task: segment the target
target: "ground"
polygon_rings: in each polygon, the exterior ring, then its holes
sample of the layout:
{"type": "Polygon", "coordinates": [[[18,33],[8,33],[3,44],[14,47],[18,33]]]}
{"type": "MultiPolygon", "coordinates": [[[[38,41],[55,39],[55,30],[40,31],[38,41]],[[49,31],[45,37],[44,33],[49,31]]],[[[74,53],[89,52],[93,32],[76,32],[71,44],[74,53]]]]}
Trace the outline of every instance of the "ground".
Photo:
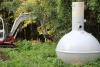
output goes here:
{"type": "Polygon", "coordinates": [[[100,67],[100,60],[96,60],[98,61],[88,63],[81,66],[79,65],[75,65],[65,64],[60,60],[57,58],[55,50],[56,46],[56,43],[49,43],[51,42],[47,43],[35,43],[31,41],[22,40],[24,41],[19,41],[16,43],[17,47],[15,48],[0,48],[0,67],[100,67]]]}

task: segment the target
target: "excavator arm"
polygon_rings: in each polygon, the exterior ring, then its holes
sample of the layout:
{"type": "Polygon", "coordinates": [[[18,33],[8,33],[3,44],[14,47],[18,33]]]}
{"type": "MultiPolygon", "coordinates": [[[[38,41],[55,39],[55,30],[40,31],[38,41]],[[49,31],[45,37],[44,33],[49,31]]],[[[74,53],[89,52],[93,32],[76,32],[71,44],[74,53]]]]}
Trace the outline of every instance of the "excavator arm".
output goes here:
{"type": "Polygon", "coordinates": [[[22,13],[24,14],[20,14],[18,18],[15,19],[14,23],[10,32],[7,38],[5,38],[4,43],[5,44],[9,45],[14,44],[16,35],[17,35],[17,33],[19,30],[19,26],[21,23],[22,22],[26,19],[29,18],[34,19],[34,17],[32,17],[30,13],[22,13]]]}
{"type": "Polygon", "coordinates": [[[29,13],[22,13],[24,14],[20,14],[18,18],[16,18],[13,25],[11,30],[9,34],[9,36],[14,36],[14,34],[15,34],[17,29],[21,22],[23,22],[26,18],[30,18],[30,17],[29,13]]]}

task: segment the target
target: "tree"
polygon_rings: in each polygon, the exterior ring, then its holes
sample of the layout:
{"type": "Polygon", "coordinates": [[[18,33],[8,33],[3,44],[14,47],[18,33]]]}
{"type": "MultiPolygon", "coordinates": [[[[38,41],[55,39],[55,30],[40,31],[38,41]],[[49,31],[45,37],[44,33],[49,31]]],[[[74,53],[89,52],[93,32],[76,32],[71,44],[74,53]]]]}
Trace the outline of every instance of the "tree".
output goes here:
{"type": "Polygon", "coordinates": [[[35,23],[37,26],[37,31],[39,32],[39,36],[41,34],[43,34],[45,39],[46,39],[46,36],[44,35],[55,35],[55,40],[57,40],[66,33],[70,31],[71,29],[71,14],[72,10],[71,12],[72,6],[71,8],[72,1],[84,1],[86,6],[85,13],[85,17],[87,21],[85,24],[85,27],[86,31],[91,32],[92,32],[94,36],[98,38],[100,42],[100,32],[99,34],[100,28],[100,1],[98,0],[8,0],[10,1],[6,0],[1,0],[0,5],[0,14],[6,21],[7,22],[12,25],[9,26],[12,26],[13,22],[16,17],[18,17],[19,14],[24,12],[28,12],[32,13],[33,16],[38,17],[34,20],[26,19],[26,21],[24,21],[22,28],[23,29],[28,27],[28,25],[31,25],[32,27],[32,23],[35,23]]]}
{"type": "Polygon", "coordinates": [[[12,23],[13,25],[14,17],[14,12],[15,12],[17,7],[18,7],[20,3],[19,0],[18,0],[15,2],[8,0],[10,1],[4,0],[3,1],[1,0],[0,7],[0,16],[2,16],[5,22],[6,24],[7,22],[9,29],[8,27],[9,32],[11,29],[12,23]]]}

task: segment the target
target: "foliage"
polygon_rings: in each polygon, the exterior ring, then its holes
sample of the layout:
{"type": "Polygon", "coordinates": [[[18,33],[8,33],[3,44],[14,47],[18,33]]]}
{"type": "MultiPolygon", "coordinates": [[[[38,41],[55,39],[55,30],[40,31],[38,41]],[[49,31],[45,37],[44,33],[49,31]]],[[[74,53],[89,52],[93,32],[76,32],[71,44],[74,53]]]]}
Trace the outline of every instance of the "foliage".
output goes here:
{"type": "MultiPolygon", "coordinates": [[[[37,31],[35,32],[39,32],[39,34],[47,35],[47,34],[51,35],[55,35],[55,40],[57,40],[63,35],[71,30],[71,5],[72,1],[77,1],[75,0],[3,0],[5,1],[1,1],[0,6],[0,15],[2,15],[5,20],[10,24],[12,24],[12,23],[16,17],[18,17],[19,14],[25,12],[31,12],[33,16],[37,17],[37,19],[36,20],[32,20],[26,21],[25,22],[23,25],[25,25],[26,28],[29,24],[28,22],[31,21],[31,25],[33,21],[37,24],[37,31]]],[[[87,23],[85,23],[85,27],[86,31],[91,32],[94,36],[98,38],[100,42],[100,32],[99,34],[100,28],[100,1],[98,0],[84,0],[85,2],[86,7],[85,8],[85,17],[87,21],[87,23]],[[95,27],[96,29],[93,28],[95,27]]]]}
{"type": "Polygon", "coordinates": [[[56,32],[59,40],[59,36],[60,37],[71,30],[71,1],[69,0],[64,1],[66,0],[59,0],[57,1],[58,7],[57,5],[58,18],[58,22],[56,24],[58,23],[57,31],[56,32]],[[58,31],[59,31],[59,32],[58,33],[58,31]]]}
{"type": "Polygon", "coordinates": [[[92,33],[100,42],[100,33],[99,35],[100,27],[100,21],[99,23],[100,17],[99,19],[100,15],[100,6],[99,8],[100,4],[99,0],[87,0],[85,1],[86,5],[85,3],[86,7],[85,12],[85,17],[87,21],[85,24],[85,28],[88,32],[92,33]],[[95,26],[95,30],[94,28],[95,26]]]}

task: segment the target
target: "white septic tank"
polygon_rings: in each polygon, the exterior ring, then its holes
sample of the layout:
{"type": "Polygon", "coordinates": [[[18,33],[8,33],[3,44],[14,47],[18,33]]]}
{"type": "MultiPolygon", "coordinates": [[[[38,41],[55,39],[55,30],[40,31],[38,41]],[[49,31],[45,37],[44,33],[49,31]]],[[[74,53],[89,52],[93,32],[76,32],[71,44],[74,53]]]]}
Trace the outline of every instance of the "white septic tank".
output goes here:
{"type": "Polygon", "coordinates": [[[84,2],[73,2],[72,5],[72,31],[67,34],[66,34],[62,37],[58,43],[57,48],[56,46],[56,51],[58,58],[60,58],[64,63],[69,64],[83,64],[88,62],[91,61],[98,59],[100,56],[100,45],[97,39],[89,33],[88,34],[85,30],[84,32],[84,2]]]}

